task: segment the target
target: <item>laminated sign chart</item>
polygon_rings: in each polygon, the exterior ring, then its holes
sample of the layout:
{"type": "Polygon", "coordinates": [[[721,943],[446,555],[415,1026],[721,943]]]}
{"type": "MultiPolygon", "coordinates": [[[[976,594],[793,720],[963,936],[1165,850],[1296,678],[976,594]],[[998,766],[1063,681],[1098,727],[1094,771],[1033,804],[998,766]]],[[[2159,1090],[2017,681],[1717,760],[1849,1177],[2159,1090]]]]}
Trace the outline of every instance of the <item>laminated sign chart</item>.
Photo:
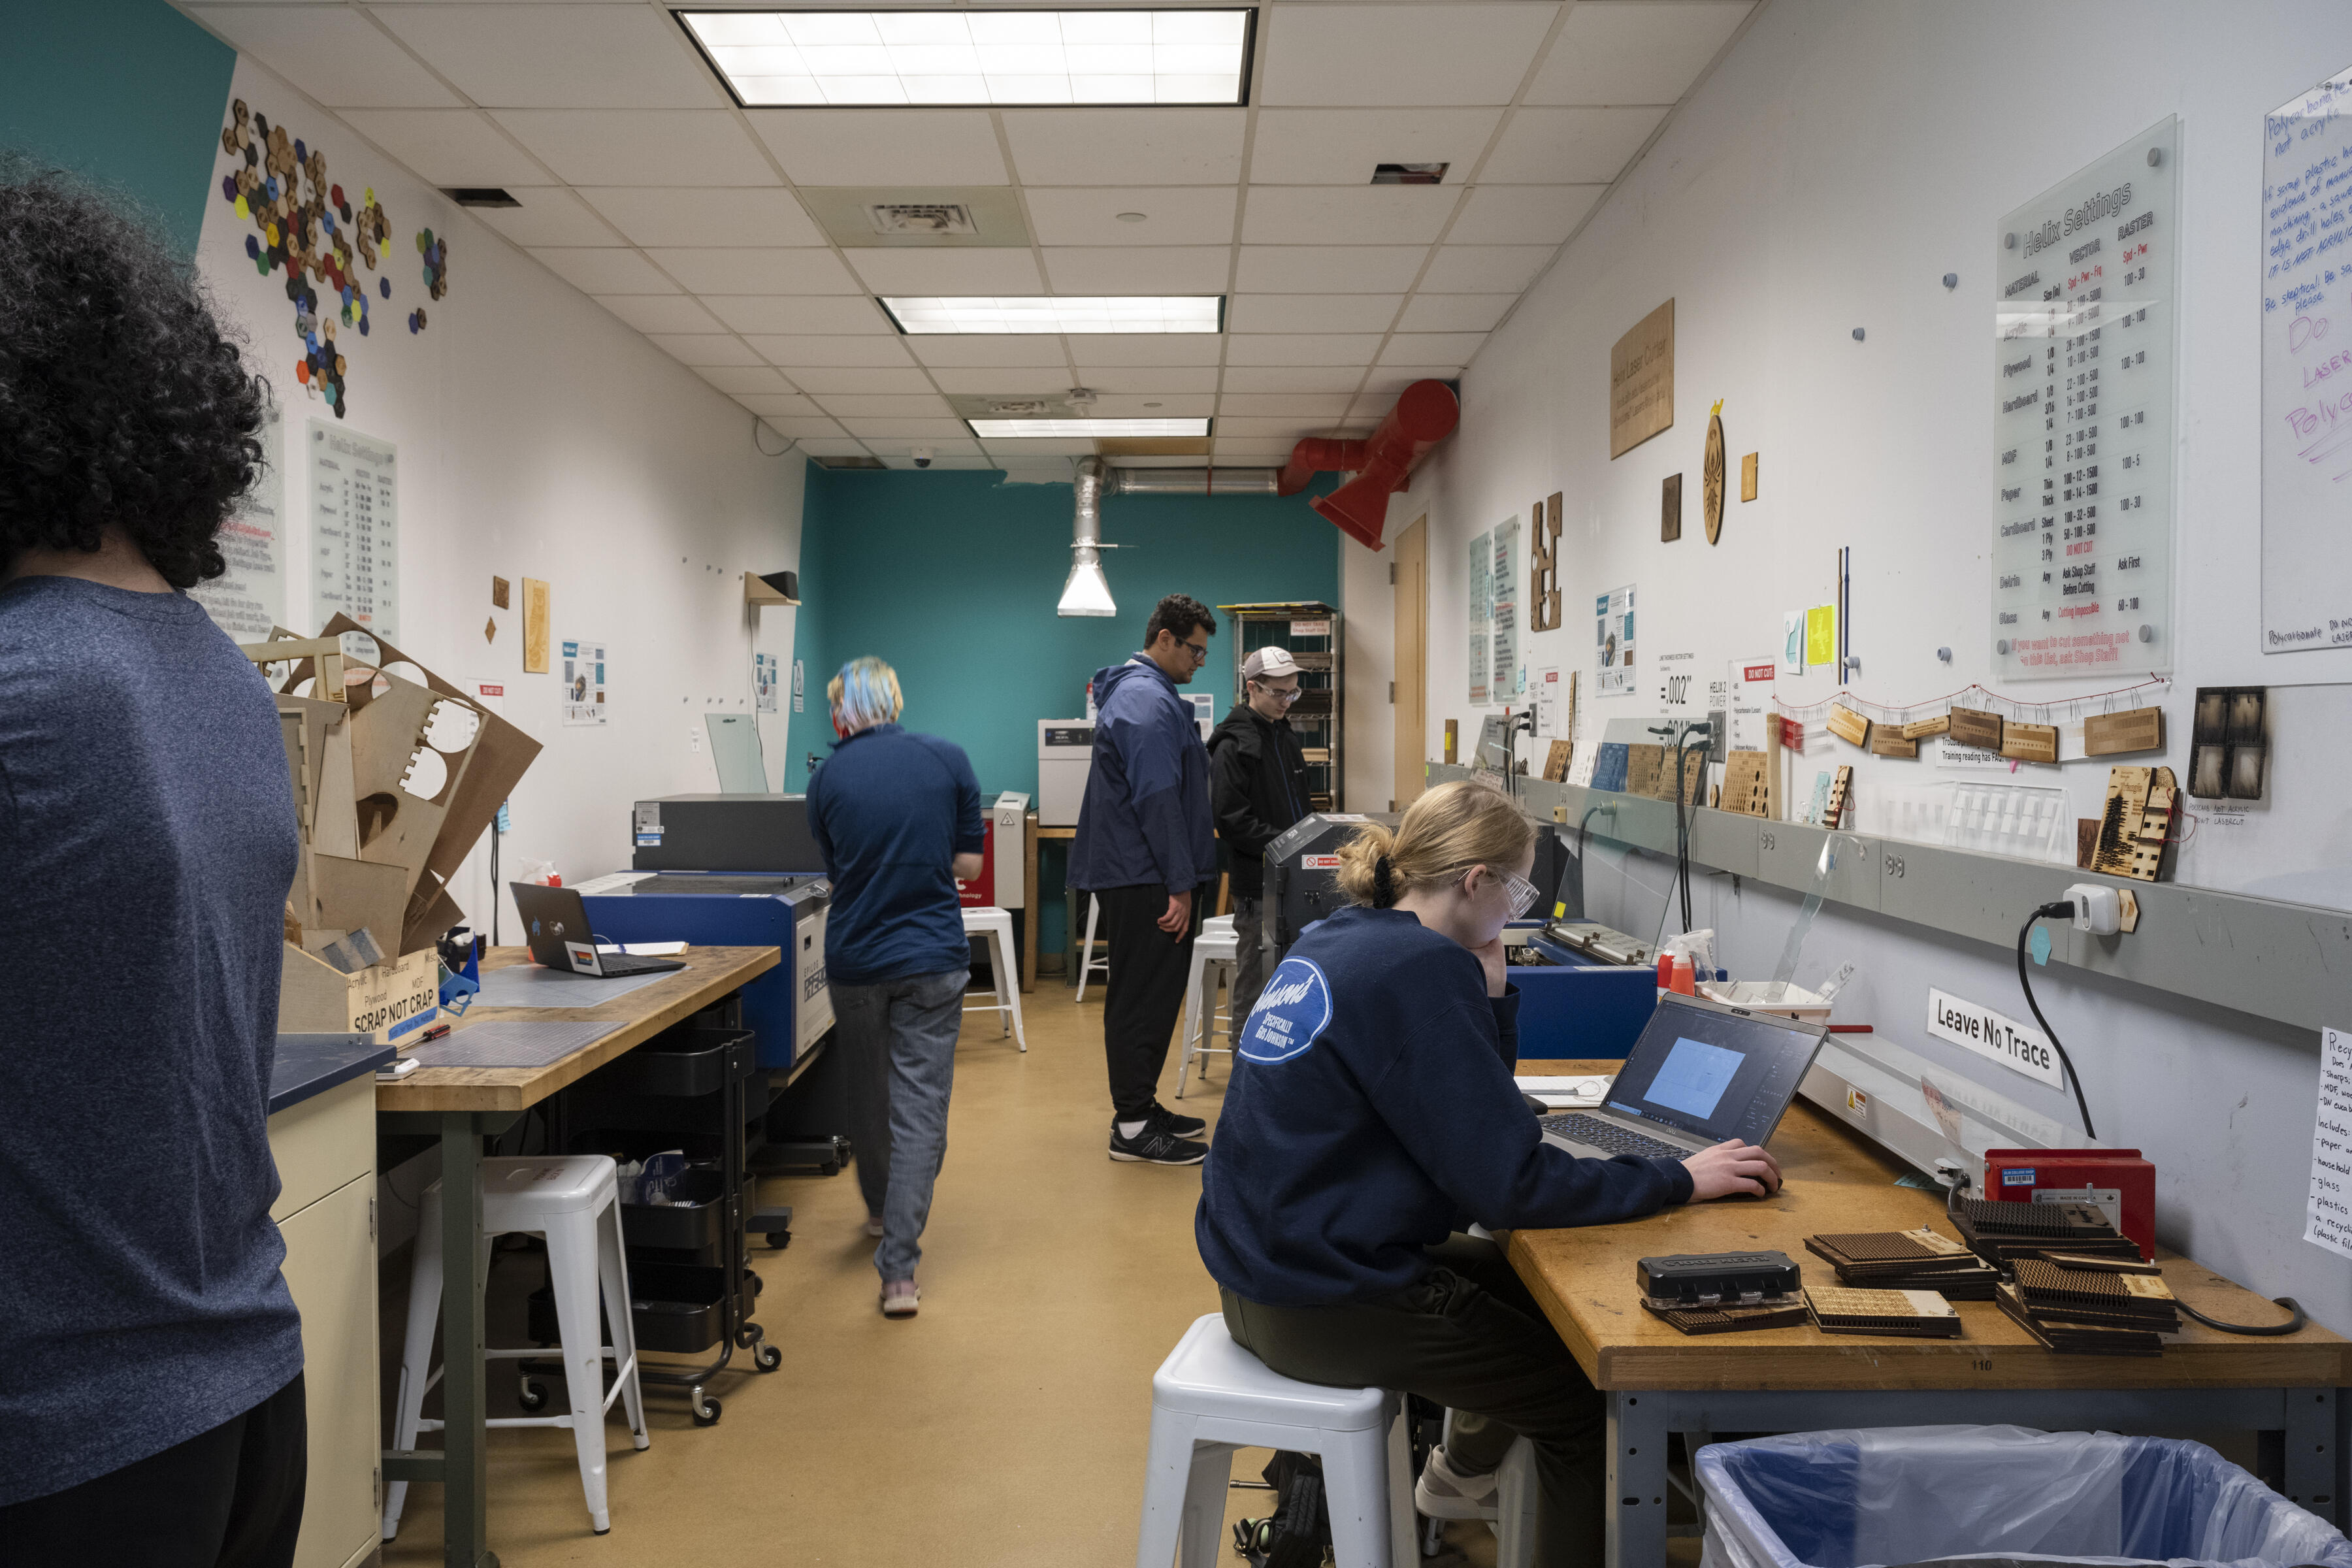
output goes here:
{"type": "Polygon", "coordinates": [[[342,612],[367,631],[389,640],[397,640],[398,489],[394,444],[313,420],[309,425],[314,614],[321,623],[342,612]]]}

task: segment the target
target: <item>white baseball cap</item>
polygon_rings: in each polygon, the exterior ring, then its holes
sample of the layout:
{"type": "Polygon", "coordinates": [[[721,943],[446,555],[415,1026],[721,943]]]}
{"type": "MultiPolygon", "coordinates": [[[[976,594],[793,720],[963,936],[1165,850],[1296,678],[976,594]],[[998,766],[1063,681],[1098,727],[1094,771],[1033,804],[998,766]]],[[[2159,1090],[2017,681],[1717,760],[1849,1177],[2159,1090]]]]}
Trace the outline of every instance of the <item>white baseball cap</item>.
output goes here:
{"type": "Polygon", "coordinates": [[[1286,649],[1276,645],[1259,648],[1250,654],[1245,661],[1243,673],[1245,679],[1293,676],[1300,673],[1301,668],[1286,649]]]}

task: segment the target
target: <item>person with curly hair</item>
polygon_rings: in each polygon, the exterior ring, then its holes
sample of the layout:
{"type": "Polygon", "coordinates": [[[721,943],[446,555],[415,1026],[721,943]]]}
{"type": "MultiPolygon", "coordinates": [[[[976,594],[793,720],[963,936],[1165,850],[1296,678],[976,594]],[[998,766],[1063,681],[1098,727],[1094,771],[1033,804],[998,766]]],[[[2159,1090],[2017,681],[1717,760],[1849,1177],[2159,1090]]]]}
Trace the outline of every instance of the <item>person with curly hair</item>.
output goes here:
{"type": "Polygon", "coordinates": [[[285,1250],[268,1210],[280,1191],[267,1136],[285,901],[299,856],[294,805],[273,699],[259,672],[183,591],[225,570],[216,531],[259,468],[265,395],[192,276],[140,223],[54,174],[0,167],[0,858],[8,887],[0,915],[0,1557],[11,1562],[130,1562],[184,1568],[290,1563],[303,1509],[307,1437],[299,1320],[279,1268],[285,1250]]]}

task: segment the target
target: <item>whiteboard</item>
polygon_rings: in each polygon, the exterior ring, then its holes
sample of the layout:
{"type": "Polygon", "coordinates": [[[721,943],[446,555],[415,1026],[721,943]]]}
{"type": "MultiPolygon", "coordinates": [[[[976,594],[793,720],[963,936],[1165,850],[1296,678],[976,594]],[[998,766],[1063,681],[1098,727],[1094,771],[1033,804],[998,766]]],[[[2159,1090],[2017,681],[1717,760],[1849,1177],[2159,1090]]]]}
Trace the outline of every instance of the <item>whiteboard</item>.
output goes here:
{"type": "Polygon", "coordinates": [[[2263,395],[2262,504],[2263,557],[2262,649],[2267,655],[2352,645],[2352,580],[2343,569],[2352,513],[2352,70],[2284,104],[2265,119],[2261,214],[2263,257],[2262,374],[2263,395]]]}
{"type": "Polygon", "coordinates": [[[2171,668],[2172,457],[2174,447],[2174,304],[2178,292],[2178,120],[2169,118],[2000,218],[1995,232],[1994,464],[1992,667],[2001,679],[2146,673],[2171,668]]]}

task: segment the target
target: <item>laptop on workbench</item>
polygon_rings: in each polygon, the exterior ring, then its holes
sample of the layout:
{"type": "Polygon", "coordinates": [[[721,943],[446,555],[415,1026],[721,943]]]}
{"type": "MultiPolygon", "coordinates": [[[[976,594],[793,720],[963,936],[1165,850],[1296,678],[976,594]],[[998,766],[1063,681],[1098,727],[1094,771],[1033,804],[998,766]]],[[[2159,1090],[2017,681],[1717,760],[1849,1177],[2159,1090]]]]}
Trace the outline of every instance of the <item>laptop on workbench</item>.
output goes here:
{"type": "Polygon", "coordinates": [[[547,968],[583,975],[607,978],[677,971],[687,967],[683,961],[632,956],[617,951],[599,953],[581,893],[575,889],[511,882],[510,890],[528,933],[529,944],[534,961],[547,968]]]}
{"type": "Polygon", "coordinates": [[[1776,1129],[1827,1033],[1826,1026],[1710,1003],[1670,993],[1661,995],[1655,1011],[1597,1109],[1539,1117],[1544,1139],[1580,1157],[1606,1158],[1622,1154],[1680,1159],[1734,1138],[1762,1146],[1776,1129]]]}

